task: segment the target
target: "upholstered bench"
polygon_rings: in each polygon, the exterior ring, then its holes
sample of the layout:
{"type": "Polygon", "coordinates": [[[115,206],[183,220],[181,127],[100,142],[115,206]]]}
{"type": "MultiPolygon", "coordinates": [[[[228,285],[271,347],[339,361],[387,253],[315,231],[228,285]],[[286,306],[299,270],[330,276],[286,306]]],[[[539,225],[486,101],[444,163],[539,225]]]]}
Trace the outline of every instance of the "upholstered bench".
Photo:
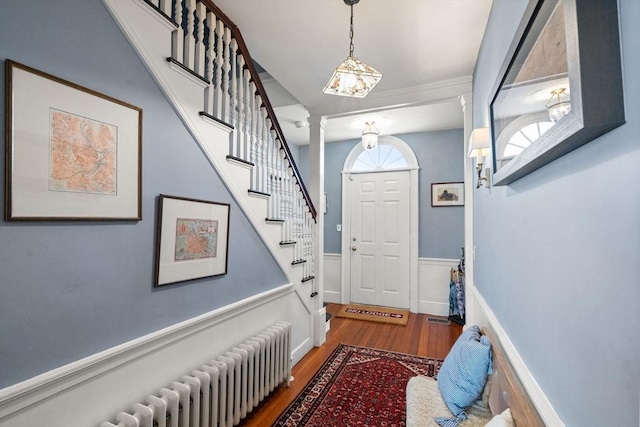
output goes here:
{"type": "MultiPolygon", "coordinates": [[[[408,384],[406,394],[407,414],[407,427],[437,427],[434,417],[452,418],[453,416],[447,407],[438,388],[437,381],[430,377],[418,376],[410,379],[408,384]]],[[[488,401],[477,400],[467,411],[468,418],[459,424],[460,427],[479,427],[484,426],[492,419],[492,414],[488,406],[488,401]]]]}
{"type": "MultiPolygon", "coordinates": [[[[480,396],[466,409],[467,419],[460,422],[459,427],[477,427],[481,426],[494,427],[510,426],[531,427],[544,427],[545,425],[511,364],[494,332],[489,328],[482,328],[482,334],[487,337],[491,345],[492,374],[488,378],[480,396]]],[[[454,418],[443,398],[437,382],[434,378],[422,376],[410,378],[406,390],[406,405],[407,427],[439,427],[433,418],[438,417],[449,419],[454,418]]]]}

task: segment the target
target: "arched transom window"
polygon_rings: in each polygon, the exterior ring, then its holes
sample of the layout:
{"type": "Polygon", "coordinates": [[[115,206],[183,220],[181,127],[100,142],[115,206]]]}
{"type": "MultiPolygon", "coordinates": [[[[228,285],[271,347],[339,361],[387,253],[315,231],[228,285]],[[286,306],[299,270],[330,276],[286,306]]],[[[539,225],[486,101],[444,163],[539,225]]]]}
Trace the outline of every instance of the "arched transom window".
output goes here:
{"type": "Polygon", "coordinates": [[[497,157],[496,162],[498,169],[504,166],[512,159],[520,154],[552,127],[554,123],[550,121],[547,112],[523,115],[514,120],[504,127],[499,133],[496,142],[496,149],[495,153],[497,157]]]}
{"type": "Polygon", "coordinates": [[[503,154],[503,158],[511,158],[519,154],[533,142],[537,140],[537,139],[554,125],[554,123],[550,121],[540,121],[527,125],[520,129],[510,138],[505,147],[503,154]]]}
{"type": "Polygon", "coordinates": [[[360,172],[381,170],[398,169],[405,169],[409,166],[403,153],[391,145],[379,144],[374,149],[368,150],[364,150],[356,159],[353,165],[352,171],[356,171],[360,172]]]}

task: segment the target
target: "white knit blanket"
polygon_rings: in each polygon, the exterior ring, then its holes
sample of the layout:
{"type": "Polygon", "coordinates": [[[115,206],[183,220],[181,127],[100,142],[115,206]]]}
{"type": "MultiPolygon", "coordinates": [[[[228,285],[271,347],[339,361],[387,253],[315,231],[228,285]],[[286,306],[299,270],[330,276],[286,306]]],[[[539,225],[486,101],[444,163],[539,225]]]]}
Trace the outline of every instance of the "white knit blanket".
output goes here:
{"type": "MultiPolygon", "coordinates": [[[[434,420],[434,417],[453,417],[442,398],[436,381],[432,377],[418,376],[410,379],[407,386],[406,396],[407,406],[407,427],[438,427],[434,420]]],[[[491,419],[492,415],[489,409],[479,401],[466,411],[469,417],[460,424],[460,427],[478,427],[485,426],[491,419]]]]}

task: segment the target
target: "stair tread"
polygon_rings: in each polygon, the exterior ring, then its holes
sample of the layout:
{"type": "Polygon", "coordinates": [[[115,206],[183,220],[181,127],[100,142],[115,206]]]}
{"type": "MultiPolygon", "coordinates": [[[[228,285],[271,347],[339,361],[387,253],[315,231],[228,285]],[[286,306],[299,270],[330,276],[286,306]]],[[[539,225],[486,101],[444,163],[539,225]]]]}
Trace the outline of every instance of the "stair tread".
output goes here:
{"type": "Polygon", "coordinates": [[[249,189],[248,192],[251,195],[261,196],[270,197],[271,195],[271,194],[258,191],[249,189]]]}
{"type": "Polygon", "coordinates": [[[199,111],[199,115],[204,118],[215,122],[223,125],[229,129],[230,130],[235,130],[234,126],[204,111],[199,111]]]}
{"type": "Polygon", "coordinates": [[[255,164],[247,160],[237,157],[229,155],[226,156],[227,160],[233,162],[241,163],[245,165],[253,167],[255,164]]]}
{"type": "Polygon", "coordinates": [[[292,265],[296,265],[305,263],[307,262],[306,259],[301,259],[297,260],[294,260],[292,263],[292,265]]]}
{"type": "Polygon", "coordinates": [[[265,218],[265,221],[269,222],[273,222],[284,223],[285,221],[284,219],[276,218],[265,218]]]}

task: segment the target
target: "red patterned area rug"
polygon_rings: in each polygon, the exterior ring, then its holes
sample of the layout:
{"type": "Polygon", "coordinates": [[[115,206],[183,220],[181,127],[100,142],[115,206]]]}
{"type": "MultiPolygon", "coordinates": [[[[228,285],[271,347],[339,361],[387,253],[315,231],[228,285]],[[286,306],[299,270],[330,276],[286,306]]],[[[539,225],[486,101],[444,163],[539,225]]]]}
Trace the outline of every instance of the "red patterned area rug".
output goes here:
{"type": "Polygon", "coordinates": [[[406,425],[406,387],[410,378],[417,375],[435,376],[443,362],[440,360],[368,348],[340,344],[305,388],[279,417],[273,426],[340,427],[358,426],[363,427],[393,427],[406,425]]]}

